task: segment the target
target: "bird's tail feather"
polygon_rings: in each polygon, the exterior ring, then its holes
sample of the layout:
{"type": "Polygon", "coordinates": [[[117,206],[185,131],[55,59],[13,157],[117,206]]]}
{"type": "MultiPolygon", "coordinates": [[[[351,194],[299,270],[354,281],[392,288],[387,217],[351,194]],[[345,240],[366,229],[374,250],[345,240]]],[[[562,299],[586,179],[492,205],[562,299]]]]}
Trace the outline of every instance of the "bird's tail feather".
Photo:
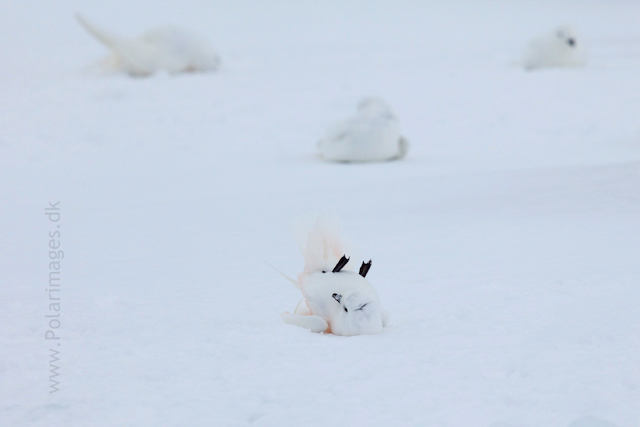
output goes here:
{"type": "Polygon", "coordinates": [[[331,271],[343,255],[349,256],[341,236],[339,224],[336,218],[326,213],[321,213],[313,220],[306,219],[297,221],[292,228],[293,233],[304,258],[305,264],[304,273],[308,274],[317,271],[331,271]]]}
{"type": "Polygon", "coordinates": [[[79,14],[76,14],[76,20],[92,35],[99,41],[109,48],[114,49],[114,50],[118,48],[118,43],[119,37],[116,36],[90,23],[83,17],[79,14]]]}
{"type": "Polygon", "coordinates": [[[400,137],[399,142],[399,149],[397,158],[400,159],[404,158],[409,148],[409,143],[404,137],[400,137]]]}

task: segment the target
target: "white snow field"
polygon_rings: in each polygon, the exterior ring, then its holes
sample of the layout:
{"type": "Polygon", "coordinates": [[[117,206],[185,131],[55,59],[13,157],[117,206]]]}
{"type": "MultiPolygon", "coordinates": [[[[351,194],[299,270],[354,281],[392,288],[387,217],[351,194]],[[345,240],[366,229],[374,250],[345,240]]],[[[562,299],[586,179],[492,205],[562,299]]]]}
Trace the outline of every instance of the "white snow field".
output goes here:
{"type": "Polygon", "coordinates": [[[298,426],[637,427],[640,423],[640,2],[631,1],[468,2],[362,1],[219,1],[137,0],[45,2],[3,1],[0,29],[0,427],[61,426],[298,426]],[[341,217],[343,233],[358,245],[359,258],[374,261],[368,277],[392,319],[381,334],[346,337],[315,333],[283,323],[279,313],[293,310],[301,294],[265,262],[294,277],[304,264],[288,225],[296,215],[320,209],[341,217]],[[73,18],[77,12],[124,36],[170,24],[202,33],[219,51],[223,66],[217,73],[142,78],[100,75],[92,66],[105,51],[73,18]],[[350,114],[363,96],[379,96],[390,103],[411,146],[405,160],[371,164],[332,164],[318,158],[315,143],[330,121],[350,114]],[[513,65],[530,39],[562,23],[578,29],[590,55],[586,68],[525,71],[513,65]]]}

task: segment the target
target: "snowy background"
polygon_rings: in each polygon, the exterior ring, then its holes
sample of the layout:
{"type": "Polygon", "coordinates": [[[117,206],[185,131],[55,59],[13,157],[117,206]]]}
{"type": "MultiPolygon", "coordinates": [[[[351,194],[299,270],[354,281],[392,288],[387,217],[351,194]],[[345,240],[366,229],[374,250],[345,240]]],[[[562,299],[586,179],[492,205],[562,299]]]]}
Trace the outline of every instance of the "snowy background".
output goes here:
{"type": "Polygon", "coordinates": [[[640,420],[640,3],[632,1],[515,2],[217,1],[140,0],[43,2],[4,0],[0,22],[0,426],[324,426],[637,427],[640,420]],[[390,328],[375,336],[342,337],[315,334],[283,323],[278,313],[294,308],[301,295],[262,259],[295,276],[304,265],[288,225],[297,214],[323,208],[341,218],[344,232],[374,264],[368,276],[393,320],[390,328]],[[99,75],[90,67],[107,52],[76,23],[75,12],[114,32],[131,36],[167,23],[204,33],[218,49],[224,65],[218,73],[171,77],[162,73],[146,79],[99,75]],[[352,113],[361,96],[378,95],[390,103],[411,146],[405,161],[361,165],[329,164],[317,159],[315,144],[330,123],[352,113]],[[573,25],[589,53],[588,68],[526,72],[513,65],[530,39],[566,22],[573,25]],[[62,265],[60,347],[44,339],[48,326],[48,233],[56,228],[43,213],[49,202],[60,202],[62,265]],[[58,350],[60,392],[50,393],[50,347],[58,350]]]}

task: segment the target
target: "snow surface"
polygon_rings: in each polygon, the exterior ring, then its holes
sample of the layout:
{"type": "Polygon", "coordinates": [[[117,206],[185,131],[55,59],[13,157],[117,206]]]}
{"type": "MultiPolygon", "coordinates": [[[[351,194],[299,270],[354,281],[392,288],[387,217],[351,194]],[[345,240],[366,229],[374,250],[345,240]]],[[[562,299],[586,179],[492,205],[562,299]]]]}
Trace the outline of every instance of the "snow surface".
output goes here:
{"type": "Polygon", "coordinates": [[[3,2],[0,18],[0,273],[0,426],[329,426],[634,427],[640,425],[640,95],[640,3],[631,1],[465,2],[216,1],[138,0],[47,2],[3,2]],[[284,323],[278,313],[294,308],[300,293],[261,259],[295,277],[304,263],[288,227],[295,214],[322,208],[342,218],[344,231],[374,265],[367,276],[391,315],[392,325],[379,335],[350,337],[316,334],[284,323]],[[105,52],[72,18],[79,11],[124,36],[167,23],[203,33],[219,48],[223,66],[217,74],[141,78],[99,76],[86,69],[105,52]],[[389,101],[411,146],[406,160],[376,164],[330,164],[317,159],[315,141],[332,119],[350,114],[358,98],[374,95],[389,101]],[[563,22],[578,27],[590,54],[587,68],[526,72],[511,65],[531,38],[563,22]],[[48,232],[61,230],[61,311],[58,348],[44,338],[48,328],[48,232]],[[50,393],[50,347],[59,350],[59,392],[50,393]],[[49,222],[43,208],[60,200],[61,222],[49,222]]]}

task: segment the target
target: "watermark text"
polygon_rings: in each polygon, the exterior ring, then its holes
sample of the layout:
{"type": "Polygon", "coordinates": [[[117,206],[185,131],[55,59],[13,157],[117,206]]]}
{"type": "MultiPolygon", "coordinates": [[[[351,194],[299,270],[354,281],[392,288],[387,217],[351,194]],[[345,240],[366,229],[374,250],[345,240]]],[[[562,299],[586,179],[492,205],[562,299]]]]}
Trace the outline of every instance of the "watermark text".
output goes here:
{"type": "Polygon", "coordinates": [[[61,268],[62,261],[64,258],[64,253],[61,247],[61,223],[60,202],[50,203],[44,210],[44,213],[48,218],[50,225],[50,230],[48,234],[48,285],[45,289],[47,295],[47,305],[48,309],[45,317],[46,323],[45,340],[48,344],[49,356],[48,362],[49,366],[49,394],[60,391],[60,381],[55,378],[59,377],[61,346],[61,291],[62,287],[61,268]]]}

